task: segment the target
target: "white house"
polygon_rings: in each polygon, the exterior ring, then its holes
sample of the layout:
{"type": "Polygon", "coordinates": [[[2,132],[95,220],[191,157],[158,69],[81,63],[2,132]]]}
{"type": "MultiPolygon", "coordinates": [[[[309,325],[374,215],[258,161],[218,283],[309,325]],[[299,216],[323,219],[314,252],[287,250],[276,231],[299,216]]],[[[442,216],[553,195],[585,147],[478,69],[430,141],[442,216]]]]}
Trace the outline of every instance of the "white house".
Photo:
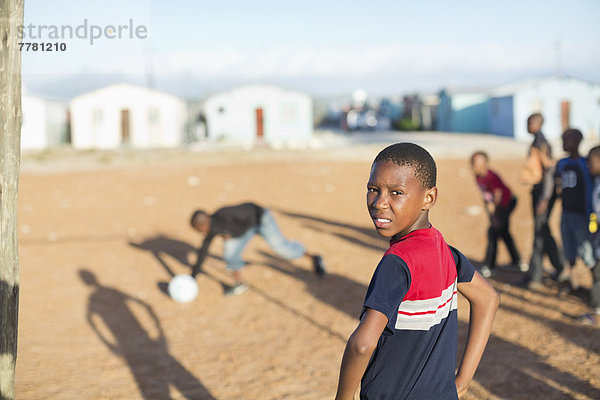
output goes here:
{"type": "Polygon", "coordinates": [[[535,112],[541,112],[544,118],[543,132],[548,139],[559,139],[564,130],[570,127],[579,129],[587,139],[597,140],[600,133],[600,84],[578,78],[556,77],[530,79],[498,87],[492,90],[489,102],[489,133],[511,136],[521,140],[529,140],[530,136],[526,129],[526,121],[529,115],[535,112]]]}
{"type": "Polygon", "coordinates": [[[312,100],[308,95],[270,85],[257,84],[242,86],[232,90],[211,96],[204,103],[204,113],[206,121],[206,139],[210,141],[229,141],[246,144],[252,144],[256,142],[266,142],[274,145],[303,143],[311,138],[313,131],[312,100]]]}
{"type": "Polygon", "coordinates": [[[68,107],[67,102],[62,100],[33,94],[23,90],[22,95],[22,117],[21,140],[21,149],[26,150],[39,150],[57,146],[68,143],[68,107]]]}
{"type": "Polygon", "coordinates": [[[187,112],[186,103],[177,97],[158,91],[125,83],[111,85],[76,97],[70,102],[72,138],[73,148],[116,148],[122,146],[127,146],[135,148],[147,148],[176,147],[183,143],[187,112]]]}

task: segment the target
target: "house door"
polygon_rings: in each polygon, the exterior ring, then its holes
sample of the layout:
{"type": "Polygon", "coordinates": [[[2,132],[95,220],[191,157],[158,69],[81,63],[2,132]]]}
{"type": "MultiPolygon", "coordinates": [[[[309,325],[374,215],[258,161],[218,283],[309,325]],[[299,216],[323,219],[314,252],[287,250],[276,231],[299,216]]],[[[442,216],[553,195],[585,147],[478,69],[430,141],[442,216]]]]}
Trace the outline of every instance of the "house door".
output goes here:
{"type": "Polygon", "coordinates": [[[66,129],[64,141],[67,144],[72,144],[72,140],[71,119],[71,112],[67,110],[66,117],[66,129]]]}
{"type": "Polygon", "coordinates": [[[263,139],[264,134],[263,113],[263,109],[261,108],[256,108],[255,112],[256,114],[256,135],[258,139],[263,139]]]}
{"type": "Polygon", "coordinates": [[[570,102],[568,101],[562,101],[561,104],[561,116],[562,130],[563,132],[570,128],[570,102]]]}
{"type": "Polygon", "coordinates": [[[130,120],[129,115],[130,117],[129,110],[127,109],[122,109],[121,112],[121,134],[122,144],[128,144],[130,139],[130,120]]]}

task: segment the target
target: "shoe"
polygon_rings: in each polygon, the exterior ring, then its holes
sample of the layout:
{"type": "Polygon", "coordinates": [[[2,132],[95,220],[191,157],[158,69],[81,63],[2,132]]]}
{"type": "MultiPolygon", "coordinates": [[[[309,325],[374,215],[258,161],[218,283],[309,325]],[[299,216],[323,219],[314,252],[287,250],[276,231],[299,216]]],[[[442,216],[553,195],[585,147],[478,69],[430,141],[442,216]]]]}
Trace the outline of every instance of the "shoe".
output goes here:
{"type": "Polygon", "coordinates": [[[317,256],[313,256],[313,265],[314,271],[319,277],[323,277],[326,273],[326,269],[323,261],[321,256],[319,255],[315,255],[317,256]]]}
{"type": "Polygon", "coordinates": [[[575,316],[575,321],[583,325],[587,325],[590,326],[596,325],[598,321],[597,320],[595,316],[589,313],[587,313],[576,317],[575,316]]]}
{"type": "Polygon", "coordinates": [[[227,288],[224,292],[225,296],[234,296],[239,295],[243,293],[248,290],[248,286],[244,283],[243,282],[239,282],[227,288]]]}
{"type": "Polygon", "coordinates": [[[492,275],[492,270],[486,265],[482,265],[484,266],[480,267],[479,272],[485,279],[490,278],[492,275]]]}
{"type": "Polygon", "coordinates": [[[545,287],[543,283],[539,281],[535,281],[531,280],[526,284],[526,288],[532,290],[537,290],[542,289],[545,287]]]}
{"type": "Polygon", "coordinates": [[[529,271],[529,265],[526,263],[520,263],[519,262],[518,267],[521,272],[525,272],[529,271]]]}
{"type": "Polygon", "coordinates": [[[559,273],[552,276],[558,283],[561,283],[566,282],[570,280],[570,270],[564,269],[559,273]]]}
{"type": "Polygon", "coordinates": [[[572,290],[570,282],[566,282],[562,281],[564,282],[559,282],[558,294],[560,298],[568,295],[572,292],[572,290]]]}

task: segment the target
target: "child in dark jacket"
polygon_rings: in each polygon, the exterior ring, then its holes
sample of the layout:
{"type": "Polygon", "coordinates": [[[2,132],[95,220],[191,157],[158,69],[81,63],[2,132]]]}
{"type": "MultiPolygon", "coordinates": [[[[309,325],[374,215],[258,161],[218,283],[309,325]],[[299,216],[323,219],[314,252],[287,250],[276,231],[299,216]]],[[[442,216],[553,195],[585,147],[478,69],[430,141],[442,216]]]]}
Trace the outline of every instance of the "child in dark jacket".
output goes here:
{"type": "Polygon", "coordinates": [[[193,213],[190,223],[193,228],[204,235],[203,243],[198,252],[197,260],[192,272],[194,277],[200,272],[202,264],[208,252],[208,248],[215,237],[220,235],[225,239],[224,250],[224,259],[235,280],[234,284],[226,290],[225,295],[235,295],[243,293],[249,287],[242,281],[241,270],[245,264],[241,257],[246,246],[255,235],[261,235],[272,249],[280,256],[287,259],[297,259],[305,256],[311,259],[315,273],[319,276],[324,276],[326,272],[321,256],[307,252],[302,244],[296,241],[287,240],[281,233],[270,211],[256,204],[250,202],[222,208],[211,215],[202,210],[198,210],[193,213]]]}

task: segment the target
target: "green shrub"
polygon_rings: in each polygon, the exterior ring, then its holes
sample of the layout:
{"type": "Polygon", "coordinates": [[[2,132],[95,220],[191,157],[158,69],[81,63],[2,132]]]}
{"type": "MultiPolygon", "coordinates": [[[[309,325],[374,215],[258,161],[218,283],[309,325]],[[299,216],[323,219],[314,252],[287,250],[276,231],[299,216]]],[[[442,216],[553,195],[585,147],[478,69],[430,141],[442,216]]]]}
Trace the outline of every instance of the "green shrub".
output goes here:
{"type": "Polygon", "coordinates": [[[413,131],[421,129],[419,124],[408,117],[404,117],[398,121],[396,125],[398,130],[405,131],[413,131]]]}

